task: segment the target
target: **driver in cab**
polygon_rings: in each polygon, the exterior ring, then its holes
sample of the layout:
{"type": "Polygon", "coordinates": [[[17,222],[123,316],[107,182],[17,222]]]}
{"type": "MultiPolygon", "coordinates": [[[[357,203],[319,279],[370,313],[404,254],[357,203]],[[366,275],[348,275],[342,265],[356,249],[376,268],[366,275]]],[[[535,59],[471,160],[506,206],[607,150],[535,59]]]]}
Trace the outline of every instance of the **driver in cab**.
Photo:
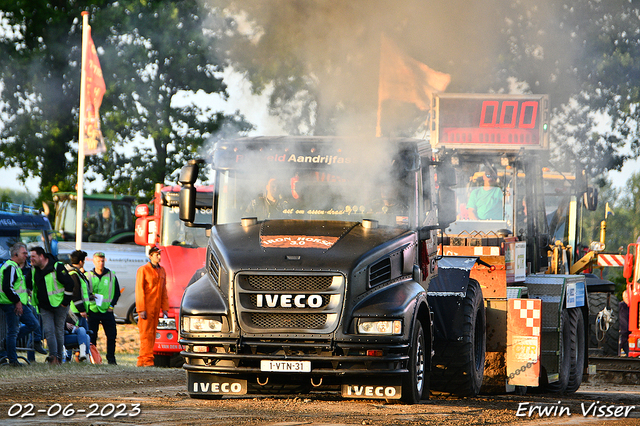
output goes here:
{"type": "Polygon", "coordinates": [[[487,168],[482,176],[483,182],[482,186],[473,190],[470,195],[467,205],[469,219],[474,220],[503,220],[503,195],[502,191],[497,185],[497,174],[494,170],[487,168]]]}

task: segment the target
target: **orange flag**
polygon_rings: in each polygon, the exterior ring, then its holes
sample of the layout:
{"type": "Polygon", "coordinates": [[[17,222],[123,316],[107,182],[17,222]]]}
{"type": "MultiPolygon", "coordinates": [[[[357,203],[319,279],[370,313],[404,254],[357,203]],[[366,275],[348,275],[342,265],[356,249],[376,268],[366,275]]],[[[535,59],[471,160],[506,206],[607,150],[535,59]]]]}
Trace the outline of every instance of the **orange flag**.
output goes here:
{"type": "Polygon", "coordinates": [[[91,29],[89,26],[88,43],[84,48],[87,49],[86,53],[85,72],[86,78],[85,87],[81,88],[85,91],[85,125],[84,131],[85,155],[92,155],[105,152],[106,148],[100,125],[99,110],[106,88],[96,49],[91,36],[91,29]]]}
{"type": "Polygon", "coordinates": [[[451,78],[449,74],[436,71],[400,51],[397,45],[390,40],[383,34],[381,38],[381,47],[378,102],[377,136],[381,136],[381,111],[382,103],[386,100],[392,100],[414,104],[419,109],[425,111],[429,110],[433,93],[443,92],[449,84],[451,78]]]}

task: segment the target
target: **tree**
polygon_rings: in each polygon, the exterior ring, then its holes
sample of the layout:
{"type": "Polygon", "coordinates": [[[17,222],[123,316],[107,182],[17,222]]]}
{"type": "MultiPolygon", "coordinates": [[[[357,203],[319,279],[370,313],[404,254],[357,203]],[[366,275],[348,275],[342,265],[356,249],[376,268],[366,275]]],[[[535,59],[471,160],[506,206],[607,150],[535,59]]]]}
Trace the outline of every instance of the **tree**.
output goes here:
{"type": "Polygon", "coordinates": [[[371,131],[375,121],[380,33],[385,32],[409,55],[437,70],[451,74],[452,80],[447,91],[470,93],[549,93],[553,120],[552,141],[556,157],[564,164],[580,164],[596,177],[609,170],[619,170],[627,157],[624,146],[638,154],[638,98],[640,94],[640,66],[635,58],[640,57],[640,13],[631,2],[620,0],[601,2],[576,0],[531,2],[493,0],[477,3],[455,0],[446,3],[417,1],[391,2],[374,0],[330,1],[287,0],[210,0],[225,18],[218,24],[231,35],[225,49],[233,66],[245,73],[258,93],[270,87],[272,112],[288,121],[288,131],[302,133],[327,133],[344,132],[345,127],[354,132],[371,131]],[[604,127],[602,117],[610,119],[604,127]]]}
{"type": "Polygon", "coordinates": [[[8,189],[0,189],[0,202],[5,202],[18,204],[22,204],[31,206],[33,203],[34,196],[27,191],[19,191],[8,189]]]}
{"type": "Polygon", "coordinates": [[[96,13],[93,28],[100,36],[93,41],[103,47],[102,66],[108,89],[105,104],[104,123],[107,139],[123,146],[141,136],[152,142],[153,148],[135,148],[136,155],[130,158],[112,149],[106,162],[98,158],[90,160],[90,166],[100,174],[109,177],[110,185],[122,192],[146,188],[147,193],[151,191],[155,182],[176,181],[177,173],[187,158],[195,157],[206,140],[225,126],[236,132],[248,129],[247,123],[237,117],[226,117],[222,114],[193,104],[181,107],[175,105],[176,96],[181,93],[194,93],[198,91],[225,94],[225,86],[215,73],[221,69],[217,64],[216,40],[220,35],[207,33],[206,23],[212,19],[210,9],[200,7],[195,0],[182,1],[146,2],[133,1],[113,3],[96,13]],[[115,96],[108,96],[109,92],[113,92],[115,96]]]}
{"type": "Polygon", "coordinates": [[[107,88],[101,109],[102,127],[108,150],[104,156],[87,157],[87,176],[103,176],[107,184],[107,191],[151,194],[155,182],[175,181],[175,173],[186,156],[195,156],[209,136],[225,127],[234,132],[248,130],[248,124],[238,117],[228,117],[197,105],[175,106],[176,94],[197,92],[226,94],[224,83],[214,74],[221,69],[217,63],[216,34],[208,33],[204,24],[210,19],[211,10],[200,6],[196,0],[151,2],[130,0],[93,2],[90,8],[71,1],[46,2],[42,1],[0,1],[5,20],[16,29],[16,38],[2,38],[3,65],[1,76],[3,83],[4,114],[11,117],[1,132],[0,158],[8,165],[21,167],[25,176],[42,176],[42,199],[53,184],[64,190],[72,189],[75,179],[77,148],[81,29],[80,11],[90,10],[93,40],[98,49],[102,69],[107,88]],[[152,146],[140,145],[143,140],[152,146]]]}
{"type": "Polygon", "coordinates": [[[0,56],[2,60],[0,71],[3,86],[2,101],[3,126],[0,133],[0,158],[6,166],[21,167],[23,180],[30,176],[40,176],[42,180],[42,191],[46,192],[54,185],[67,190],[74,184],[68,172],[72,162],[67,156],[69,145],[77,133],[77,121],[74,116],[73,106],[78,104],[79,94],[79,78],[75,79],[71,74],[79,74],[79,46],[80,28],[73,22],[79,15],[79,9],[41,1],[7,1],[0,2],[0,8],[3,12],[5,32],[0,44],[0,56]],[[12,32],[7,32],[8,25],[12,32]]]}

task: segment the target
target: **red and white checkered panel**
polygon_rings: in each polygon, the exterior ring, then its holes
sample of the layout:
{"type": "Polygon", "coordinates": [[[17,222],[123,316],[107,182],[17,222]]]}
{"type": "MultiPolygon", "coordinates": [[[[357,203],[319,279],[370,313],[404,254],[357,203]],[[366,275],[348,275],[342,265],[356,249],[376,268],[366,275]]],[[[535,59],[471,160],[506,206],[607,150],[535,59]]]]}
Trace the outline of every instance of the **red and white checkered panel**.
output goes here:
{"type": "Polygon", "coordinates": [[[507,313],[507,345],[506,362],[507,384],[518,386],[539,386],[540,363],[539,359],[540,355],[541,311],[542,301],[538,299],[509,299],[507,313]]]}
{"type": "Polygon", "coordinates": [[[536,336],[540,336],[541,322],[541,302],[537,299],[512,299],[508,301],[513,304],[513,308],[517,313],[516,318],[514,318],[514,325],[517,328],[523,328],[522,333],[523,335],[536,336]]]}

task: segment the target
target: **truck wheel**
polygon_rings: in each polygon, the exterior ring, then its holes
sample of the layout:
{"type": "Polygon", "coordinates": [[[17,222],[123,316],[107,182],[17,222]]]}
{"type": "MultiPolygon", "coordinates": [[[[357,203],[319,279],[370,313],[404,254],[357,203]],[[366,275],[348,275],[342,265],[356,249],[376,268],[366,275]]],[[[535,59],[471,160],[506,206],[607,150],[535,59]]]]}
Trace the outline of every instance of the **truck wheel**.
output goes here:
{"type": "Polygon", "coordinates": [[[607,306],[607,297],[608,293],[589,293],[588,297],[590,314],[589,325],[589,337],[590,341],[589,348],[600,348],[605,356],[618,356],[619,324],[619,300],[613,295],[610,296],[610,305],[609,307],[612,311],[612,315],[613,321],[610,325],[607,331],[599,330],[600,325],[596,323],[595,319],[600,312],[607,306]]]}
{"type": "Polygon", "coordinates": [[[482,291],[478,282],[470,279],[465,298],[462,300],[464,320],[462,342],[444,342],[436,347],[431,378],[431,389],[462,396],[476,396],[479,392],[483,382],[486,345],[486,325],[485,312],[482,291]]]}
{"type": "Polygon", "coordinates": [[[174,368],[182,368],[182,367],[184,363],[184,357],[178,353],[171,356],[170,357],[169,363],[169,367],[174,368]]]}
{"type": "Polygon", "coordinates": [[[129,322],[135,325],[137,325],[138,321],[138,314],[135,306],[133,306],[130,310],[127,318],[129,322]]]}
{"type": "Polygon", "coordinates": [[[576,322],[572,324],[570,310],[565,308],[561,311],[560,337],[560,341],[558,369],[559,380],[545,384],[548,392],[563,394],[567,391],[571,372],[572,360],[572,356],[575,356],[575,350],[571,350],[573,346],[575,349],[575,336],[576,332],[575,328],[576,322]]]}
{"type": "Polygon", "coordinates": [[[170,367],[170,359],[171,357],[167,355],[154,355],[154,366],[157,367],[167,368],[170,367]]]}
{"type": "Polygon", "coordinates": [[[582,382],[585,357],[585,329],[583,313],[581,309],[575,308],[569,310],[569,317],[571,324],[571,329],[575,331],[575,333],[571,335],[571,365],[568,383],[566,393],[573,393],[577,391],[582,382]]]}
{"type": "Polygon", "coordinates": [[[402,400],[408,404],[415,404],[419,402],[425,394],[428,395],[428,377],[426,374],[426,357],[425,353],[426,349],[424,332],[420,321],[416,321],[413,332],[411,343],[409,347],[410,351],[408,365],[408,373],[403,377],[402,392],[402,400]]]}

